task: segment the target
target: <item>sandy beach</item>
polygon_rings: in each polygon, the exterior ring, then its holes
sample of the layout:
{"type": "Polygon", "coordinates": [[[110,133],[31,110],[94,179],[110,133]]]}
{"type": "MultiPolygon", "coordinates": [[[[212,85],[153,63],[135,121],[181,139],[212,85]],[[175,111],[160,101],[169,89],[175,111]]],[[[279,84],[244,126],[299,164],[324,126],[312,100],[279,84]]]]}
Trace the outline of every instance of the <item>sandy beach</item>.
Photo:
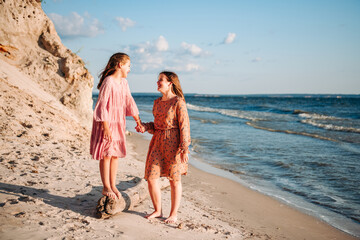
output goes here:
{"type": "MultiPolygon", "coordinates": [[[[167,239],[333,239],[356,239],[349,235],[257,192],[248,189],[233,181],[203,172],[191,166],[188,175],[183,178],[183,198],[179,214],[178,224],[164,225],[163,219],[147,220],[143,216],[153,210],[149,197],[145,196],[143,201],[132,209],[105,220],[96,218],[95,210],[102,188],[97,161],[91,159],[89,152],[89,129],[81,124],[68,110],[53,97],[42,90],[24,74],[17,72],[15,68],[2,61],[0,70],[1,76],[1,106],[0,197],[1,210],[0,217],[0,229],[1,239],[167,239]]],[[[123,191],[132,187],[143,177],[144,165],[149,140],[135,133],[130,133],[127,137],[127,157],[119,160],[118,181],[118,188],[123,191]]],[[[163,190],[163,207],[165,216],[170,212],[170,193],[168,188],[163,190]]]]}
{"type": "MultiPolygon", "coordinates": [[[[5,141],[2,137],[0,194],[1,208],[1,239],[159,239],[319,239],[356,239],[330,226],[259,193],[246,188],[233,181],[204,172],[191,166],[188,175],[183,178],[184,193],[177,224],[169,225],[164,224],[163,219],[147,220],[143,216],[152,210],[151,200],[147,198],[133,209],[104,220],[96,218],[95,213],[96,202],[101,196],[101,183],[98,171],[98,162],[91,159],[87,152],[87,137],[83,137],[83,142],[74,142],[67,145],[51,141],[47,144],[40,140],[40,146],[31,146],[32,141],[19,138],[14,141],[5,141]]],[[[134,178],[142,178],[148,141],[138,134],[130,133],[127,144],[128,156],[120,161],[118,174],[119,182],[118,186],[121,191],[131,187],[134,178]]],[[[168,188],[163,191],[163,206],[165,216],[170,211],[170,193],[168,188]]]]}
{"type": "MultiPolygon", "coordinates": [[[[328,225],[315,218],[302,213],[271,198],[249,189],[231,180],[204,172],[190,165],[188,175],[183,177],[183,196],[177,224],[164,224],[164,219],[146,220],[144,215],[153,211],[151,200],[145,190],[140,197],[141,201],[133,201],[130,209],[106,219],[99,219],[96,214],[96,204],[102,196],[102,185],[99,172],[98,161],[91,159],[89,149],[92,109],[92,89],[94,81],[81,58],[62,45],[53,25],[41,9],[41,1],[15,1],[3,1],[0,10],[1,21],[8,24],[1,24],[0,47],[0,209],[0,240],[20,239],[194,239],[327,239],[339,239],[343,240],[355,238],[328,225]]],[[[127,136],[127,156],[119,161],[117,188],[124,193],[143,185],[146,191],[146,184],[143,179],[145,162],[149,140],[129,129],[127,136]]],[[[163,215],[168,216],[170,208],[170,189],[166,186],[163,190],[163,215]]]]}

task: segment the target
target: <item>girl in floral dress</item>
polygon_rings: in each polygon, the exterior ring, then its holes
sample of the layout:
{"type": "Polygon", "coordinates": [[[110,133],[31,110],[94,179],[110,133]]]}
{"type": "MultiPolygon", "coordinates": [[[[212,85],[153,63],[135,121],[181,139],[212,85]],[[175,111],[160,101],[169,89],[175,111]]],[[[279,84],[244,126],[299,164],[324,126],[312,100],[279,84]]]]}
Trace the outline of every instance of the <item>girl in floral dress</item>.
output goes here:
{"type": "Polygon", "coordinates": [[[150,143],[146,161],[145,174],[145,178],[148,182],[149,191],[155,211],[145,217],[149,219],[163,216],[161,205],[161,193],[158,179],[161,177],[166,177],[169,179],[171,188],[171,209],[169,217],[164,221],[167,223],[175,223],[177,220],[177,213],[179,208],[182,192],[181,175],[186,175],[188,167],[188,156],[189,152],[188,148],[191,142],[190,133],[190,126],[188,114],[184,97],[178,77],[174,72],[160,72],[157,84],[158,90],[163,96],[154,101],[153,110],[154,122],[144,123],[144,130],[154,134],[150,143]]]}
{"type": "Polygon", "coordinates": [[[130,70],[130,59],[128,55],[123,53],[117,53],[112,55],[107,65],[101,75],[100,81],[98,85],[99,93],[98,100],[94,110],[93,119],[93,123],[90,146],[90,153],[94,159],[99,160],[100,173],[103,186],[102,194],[111,198],[120,198],[121,194],[116,187],[116,175],[118,167],[118,158],[122,158],[126,156],[125,138],[126,124],[126,116],[133,116],[137,124],[136,129],[142,128],[138,109],[130,91],[126,78],[130,70]]]}

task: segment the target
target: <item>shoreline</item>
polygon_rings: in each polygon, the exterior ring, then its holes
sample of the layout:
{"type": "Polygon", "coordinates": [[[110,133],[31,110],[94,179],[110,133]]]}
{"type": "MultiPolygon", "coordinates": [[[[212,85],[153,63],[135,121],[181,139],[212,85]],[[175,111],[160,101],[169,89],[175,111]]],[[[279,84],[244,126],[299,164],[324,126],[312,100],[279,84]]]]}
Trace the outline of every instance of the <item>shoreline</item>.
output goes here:
{"type": "Polygon", "coordinates": [[[232,172],[221,168],[221,166],[214,166],[196,158],[192,158],[192,162],[191,165],[201,171],[227,179],[235,182],[253,191],[257,192],[261,194],[269,197],[277,201],[297,210],[302,213],[310,216],[325,223],[334,228],[342,232],[350,235],[354,237],[360,237],[360,227],[356,223],[342,215],[337,213],[332,212],[321,206],[317,206],[294,194],[279,189],[272,185],[268,183],[253,182],[244,180],[239,176],[232,172]]]}
{"type": "MultiPolygon", "coordinates": [[[[239,181],[236,176],[229,172],[214,167],[205,163],[194,163],[189,163],[189,168],[188,175],[183,177],[183,197],[185,202],[194,195],[202,194],[209,198],[214,208],[220,208],[222,213],[217,215],[221,220],[229,223],[233,226],[239,229],[245,229],[258,237],[268,239],[279,239],[279,238],[292,239],[357,239],[357,237],[343,231],[316,217],[303,212],[296,208],[274,197],[267,195],[249,187],[239,181]],[[205,165],[208,165],[203,169],[199,169],[205,165]]],[[[145,151],[141,148],[147,148],[149,141],[146,137],[134,132],[128,138],[134,145],[135,152],[139,153],[145,151]]],[[[146,153],[142,153],[141,155],[145,162],[146,153]]],[[[180,205],[180,212],[182,207],[180,205]]]]}

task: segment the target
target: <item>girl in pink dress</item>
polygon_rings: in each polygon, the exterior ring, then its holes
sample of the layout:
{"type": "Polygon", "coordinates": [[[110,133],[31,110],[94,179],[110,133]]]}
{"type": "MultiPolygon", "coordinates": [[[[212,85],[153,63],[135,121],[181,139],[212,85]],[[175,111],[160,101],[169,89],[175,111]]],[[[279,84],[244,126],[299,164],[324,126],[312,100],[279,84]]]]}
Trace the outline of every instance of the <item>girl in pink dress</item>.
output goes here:
{"type": "Polygon", "coordinates": [[[99,160],[100,173],[103,186],[102,194],[111,198],[120,198],[121,194],[116,187],[116,175],[118,167],[118,157],[122,158],[126,156],[125,138],[126,124],[126,116],[132,116],[137,124],[136,129],[142,128],[138,109],[130,91],[126,78],[130,70],[130,59],[128,55],[123,53],[117,53],[112,55],[107,65],[101,75],[100,81],[97,87],[100,91],[93,115],[93,123],[90,146],[90,152],[94,160],[99,160]]]}

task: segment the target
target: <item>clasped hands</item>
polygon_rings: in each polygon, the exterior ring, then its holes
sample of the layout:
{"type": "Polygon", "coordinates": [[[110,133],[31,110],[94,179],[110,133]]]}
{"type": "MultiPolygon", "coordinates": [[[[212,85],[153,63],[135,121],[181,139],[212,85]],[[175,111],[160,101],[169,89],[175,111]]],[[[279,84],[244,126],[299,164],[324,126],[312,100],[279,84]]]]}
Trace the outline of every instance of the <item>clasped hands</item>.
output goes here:
{"type": "Polygon", "coordinates": [[[144,126],[140,120],[138,123],[137,121],[137,126],[135,128],[136,131],[139,132],[144,133],[146,131],[144,126]]]}
{"type": "MultiPolygon", "coordinates": [[[[136,131],[139,132],[144,133],[146,131],[145,127],[141,121],[136,121],[137,125],[135,128],[136,131]]],[[[188,154],[187,152],[182,152],[178,153],[180,154],[180,159],[182,163],[187,163],[189,159],[188,154]]]]}

